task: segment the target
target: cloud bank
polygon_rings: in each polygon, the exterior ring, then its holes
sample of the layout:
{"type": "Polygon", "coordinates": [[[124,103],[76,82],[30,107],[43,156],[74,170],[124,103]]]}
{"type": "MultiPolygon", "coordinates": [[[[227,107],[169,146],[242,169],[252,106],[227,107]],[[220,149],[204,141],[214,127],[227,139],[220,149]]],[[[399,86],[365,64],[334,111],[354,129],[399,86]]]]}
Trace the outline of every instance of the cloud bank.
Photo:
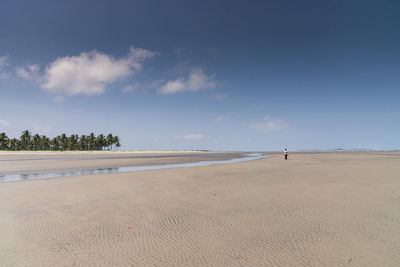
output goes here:
{"type": "Polygon", "coordinates": [[[191,71],[187,79],[181,77],[175,80],[168,81],[158,89],[158,93],[163,94],[173,94],[185,92],[195,92],[200,90],[209,89],[215,88],[217,84],[214,78],[215,75],[207,75],[200,69],[196,69],[191,71]]]}
{"type": "Polygon", "coordinates": [[[129,53],[125,57],[117,58],[94,50],[89,52],[82,53],[78,56],[69,56],[58,58],[53,62],[46,66],[45,70],[41,73],[38,65],[31,65],[24,68],[18,67],[16,70],[18,76],[25,79],[38,83],[41,88],[46,91],[57,94],[74,95],[80,94],[93,95],[104,93],[106,86],[111,84],[117,80],[131,75],[136,71],[141,70],[145,60],[152,58],[158,53],[140,48],[130,47],[129,53]]]}

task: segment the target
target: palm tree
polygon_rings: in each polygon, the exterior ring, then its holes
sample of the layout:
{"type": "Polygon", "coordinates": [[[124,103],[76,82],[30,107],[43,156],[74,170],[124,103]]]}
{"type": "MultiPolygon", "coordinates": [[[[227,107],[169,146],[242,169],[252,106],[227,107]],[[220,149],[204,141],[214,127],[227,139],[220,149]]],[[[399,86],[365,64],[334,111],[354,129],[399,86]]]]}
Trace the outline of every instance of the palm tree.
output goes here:
{"type": "Polygon", "coordinates": [[[88,146],[88,150],[94,150],[95,148],[95,142],[96,138],[94,134],[95,133],[90,133],[90,134],[87,138],[88,146]]]}
{"type": "Polygon", "coordinates": [[[119,141],[117,141],[116,145],[117,149],[121,147],[121,145],[119,141]]]}
{"type": "Polygon", "coordinates": [[[105,145],[105,139],[103,134],[100,134],[96,139],[95,143],[96,145],[96,150],[103,150],[103,148],[105,145]]]}
{"type": "Polygon", "coordinates": [[[67,150],[65,149],[74,150],[104,150],[105,148],[112,149],[114,145],[116,148],[120,148],[120,140],[118,136],[114,136],[110,133],[105,137],[102,133],[96,137],[93,132],[89,136],[83,135],[79,136],[75,134],[67,137],[65,133],[51,139],[43,135],[36,134],[32,136],[31,132],[28,130],[24,130],[21,134],[20,140],[15,138],[9,139],[6,133],[0,133],[0,150],[55,150],[67,150]]]}
{"type": "Polygon", "coordinates": [[[41,136],[40,137],[40,150],[49,150],[50,148],[50,139],[44,135],[43,135],[41,136]]]}
{"type": "Polygon", "coordinates": [[[76,149],[76,145],[78,140],[77,140],[75,135],[72,135],[68,138],[67,143],[67,148],[70,150],[74,150],[76,149]]]}
{"type": "Polygon", "coordinates": [[[76,133],[74,138],[76,142],[75,144],[75,148],[73,149],[77,150],[81,150],[79,148],[79,137],[76,133]]]}
{"type": "Polygon", "coordinates": [[[19,143],[20,143],[18,139],[14,138],[12,138],[11,140],[10,138],[8,145],[8,149],[13,151],[17,150],[21,150],[20,149],[19,143]]]}
{"type": "Polygon", "coordinates": [[[79,139],[78,146],[79,150],[86,150],[88,149],[87,144],[86,136],[85,135],[81,135],[81,137],[79,139]]]}
{"type": "Polygon", "coordinates": [[[61,150],[65,151],[66,150],[67,150],[68,145],[67,141],[68,139],[65,133],[64,133],[59,137],[59,141],[61,150]]]}
{"type": "Polygon", "coordinates": [[[40,139],[41,139],[39,135],[40,134],[35,134],[32,138],[31,142],[32,144],[32,149],[35,150],[39,150],[40,148],[40,139]]]}
{"type": "Polygon", "coordinates": [[[108,146],[110,151],[111,149],[112,151],[113,140],[113,136],[111,133],[107,135],[106,140],[106,146],[108,146]]]}
{"type": "Polygon", "coordinates": [[[119,148],[121,146],[120,143],[120,138],[118,136],[114,136],[113,139],[112,144],[115,144],[116,148],[119,148]]]}
{"type": "Polygon", "coordinates": [[[6,134],[7,133],[2,132],[1,134],[0,132],[0,150],[6,150],[8,147],[9,138],[8,137],[6,134]]]}
{"type": "Polygon", "coordinates": [[[57,145],[57,150],[61,150],[61,136],[59,135],[56,137],[57,143],[58,147],[57,145]]]}
{"type": "Polygon", "coordinates": [[[20,146],[22,150],[27,150],[31,148],[31,144],[30,143],[32,134],[31,136],[31,133],[28,131],[30,130],[26,130],[22,132],[20,139],[20,146]]]}
{"type": "Polygon", "coordinates": [[[51,151],[52,150],[58,150],[59,148],[59,141],[57,140],[60,140],[56,137],[55,137],[51,139],[49,143],[51,151]]]}

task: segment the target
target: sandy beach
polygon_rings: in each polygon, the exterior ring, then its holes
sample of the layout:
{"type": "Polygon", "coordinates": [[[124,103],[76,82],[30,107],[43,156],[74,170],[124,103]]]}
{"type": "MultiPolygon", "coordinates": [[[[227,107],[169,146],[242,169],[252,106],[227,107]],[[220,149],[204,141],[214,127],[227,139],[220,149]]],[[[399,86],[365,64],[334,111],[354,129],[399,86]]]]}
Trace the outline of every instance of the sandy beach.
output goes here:
{"type": "MultiPolygon", "coordinates": [[[[271,158],[232,164],[127,173],[120,173],[0,183],[0,266],[400,266],[400,152],[343,152],[338,153],[289,153],[289,161],[284,161],[282,154],[272,154],[271,158]]],[[[157,157],[157,153],[140,153],[143,157],[121,154],[32,154],[0,154],[0,172],[8,172],[96,166],[126,166],[134,164],[163,164],[233,157],[240,157],[236,152],[228,156],[197,153],[164,153],[167,157],[157,157]]]]}

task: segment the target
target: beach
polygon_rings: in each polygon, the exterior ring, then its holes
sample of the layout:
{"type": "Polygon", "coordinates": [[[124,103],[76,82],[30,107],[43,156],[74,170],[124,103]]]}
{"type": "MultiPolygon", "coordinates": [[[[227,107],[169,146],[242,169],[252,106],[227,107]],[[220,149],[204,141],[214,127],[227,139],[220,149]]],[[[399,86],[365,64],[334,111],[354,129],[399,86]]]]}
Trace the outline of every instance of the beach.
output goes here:
{"type": "MultiPolygon", "coordinates": [[[[400,266],[400,152],[366,152],[290,153],[286,162],[282,153],[266,153],[273,157],[238,163],[186,168],[79,176],[0,183],[0,266],[400,266]]],[[[0,172],[39,171],[58,169],[183,163],[206,160],[221,160],[241,157],[240,153],[173,152],[163,153],[6,153],[0,154],[0,172]]]]}

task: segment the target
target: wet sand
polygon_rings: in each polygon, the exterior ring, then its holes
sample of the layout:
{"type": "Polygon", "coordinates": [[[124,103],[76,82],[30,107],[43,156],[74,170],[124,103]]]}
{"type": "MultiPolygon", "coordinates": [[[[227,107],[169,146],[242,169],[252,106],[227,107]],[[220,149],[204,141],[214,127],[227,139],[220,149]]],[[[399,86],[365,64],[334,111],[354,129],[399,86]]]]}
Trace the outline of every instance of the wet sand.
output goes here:
{"type": "MultiPolygon", "coordinates": [[[[55,179],[0,183],[0,264],[4,266],[222,266],[400,266],[400,153],[381,152],[357,153],[290,153],[288,161],[284,161],[281,155],[249,162],[213,166],[60,178],[55,179]]],[[[133,158],[72,159],[62,160],[58,159],[14,161],[6,163],[6,154],[0,157],[0,171],[64,168],[71,166],[95,166],[149,162],[176,162],[183,158],[133,158]]],[[[22,159],[25,155],[12,156],[22,159]]]]}
{"type": "Polygon", "coordinates": [[[153,152],[146,153],[138,152],[106,152],[97,151],[93,152],[0,152],[0,174],[10,174],[22,171],[30,172],[35,171],[45,171],[57,169],[69,169],[73,168],[77,169],[92,168],[108,168],[130,166],[157,165],[195,162],[211,160],[225,160],[243,157],[243,153],[235,152],[153,152]]]}

